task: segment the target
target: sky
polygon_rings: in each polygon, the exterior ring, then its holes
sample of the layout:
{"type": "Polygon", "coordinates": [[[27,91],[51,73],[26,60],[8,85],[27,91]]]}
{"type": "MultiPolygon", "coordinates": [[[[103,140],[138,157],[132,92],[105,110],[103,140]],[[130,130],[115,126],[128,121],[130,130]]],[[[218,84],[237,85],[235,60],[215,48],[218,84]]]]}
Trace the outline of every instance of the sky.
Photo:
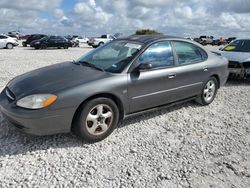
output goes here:
{"type": "Polygon", "coordinates": [[[15,30],[20,30],[23,34],[42,33],[46,34],[67,35],[97,36],[103,34],[108,34],[121,33],[125,36],[132,34],[138,29],[154,29],[167,35],[187,37],[198,37],[201,35],[212,35],[216,37],[233,37],[250,38],[250,0],[111,0],[19,0],[0,0],[0,33],[5,33],[15,30]]]}

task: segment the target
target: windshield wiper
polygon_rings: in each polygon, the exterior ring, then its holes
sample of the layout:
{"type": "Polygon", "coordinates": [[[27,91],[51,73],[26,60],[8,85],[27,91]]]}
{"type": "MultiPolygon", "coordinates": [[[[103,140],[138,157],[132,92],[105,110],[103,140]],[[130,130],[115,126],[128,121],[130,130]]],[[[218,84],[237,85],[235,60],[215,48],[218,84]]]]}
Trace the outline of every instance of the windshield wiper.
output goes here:
{"type": "Polygon", "coordinates": [[[87,67],[95,68],[96,69],[104,72],[105,70],[99,67],[97,67],[97,66],[86,61],[78,61],[78,63],[80,63],[82,65],[89,66],[87,67]]]}

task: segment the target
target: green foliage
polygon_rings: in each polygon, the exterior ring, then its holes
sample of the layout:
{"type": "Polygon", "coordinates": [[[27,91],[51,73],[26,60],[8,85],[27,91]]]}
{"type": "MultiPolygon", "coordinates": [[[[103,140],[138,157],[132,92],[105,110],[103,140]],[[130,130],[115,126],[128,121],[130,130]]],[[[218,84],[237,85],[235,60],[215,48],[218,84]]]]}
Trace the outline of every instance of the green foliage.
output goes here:
{"type": "Polygon", "coordinates": [[[159,35],[162,33],[157,32],[159,31],[148,29],[140,29],[136,31],[136,35],[159,35]]]}

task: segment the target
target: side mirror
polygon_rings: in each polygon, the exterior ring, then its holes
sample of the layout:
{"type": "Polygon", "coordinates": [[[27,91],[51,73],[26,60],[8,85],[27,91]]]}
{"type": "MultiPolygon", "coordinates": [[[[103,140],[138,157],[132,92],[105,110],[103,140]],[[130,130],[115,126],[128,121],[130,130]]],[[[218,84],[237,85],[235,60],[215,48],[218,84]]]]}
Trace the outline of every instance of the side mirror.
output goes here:
{"type": "Polygon", "coordinates": [[[141,63],[138,67],[139,72],[141,70],[148,70],[153,68],[151,67],[153,67],[151,63],[145,62],[147,63],[141,63]]]}

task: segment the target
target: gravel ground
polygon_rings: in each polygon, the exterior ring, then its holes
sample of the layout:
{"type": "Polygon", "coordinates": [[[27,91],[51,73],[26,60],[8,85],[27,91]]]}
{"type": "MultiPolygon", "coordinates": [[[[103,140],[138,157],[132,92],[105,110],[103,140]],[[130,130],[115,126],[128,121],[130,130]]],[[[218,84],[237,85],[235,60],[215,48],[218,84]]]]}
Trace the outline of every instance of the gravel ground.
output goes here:
{"type": "MultiPolygon", "coordinates": [[[[71,134],[64,134],[52,136],[40,137],[29,136],[18,132],[4,120],[0,113],[0,187],[136,187],[195,187],[199,188],[214,187],[218,188],[223,187],[250,187],[250,82],[244,81],[229,81],[226,86],[221,88],[215,100],[211,105],[203,107],[191,102],[125,120],[108,138],[101,142],[93,144],[84,143],[71,134]]],[[[48,50],[38,51],[27,48],[18,47],[13,50],[0,50],[0,90],[4,87],[10,79],[22,73],[36,68],[63,61],[76,59],[91,49],[86,47],[63,50],[48,50]]]]}

